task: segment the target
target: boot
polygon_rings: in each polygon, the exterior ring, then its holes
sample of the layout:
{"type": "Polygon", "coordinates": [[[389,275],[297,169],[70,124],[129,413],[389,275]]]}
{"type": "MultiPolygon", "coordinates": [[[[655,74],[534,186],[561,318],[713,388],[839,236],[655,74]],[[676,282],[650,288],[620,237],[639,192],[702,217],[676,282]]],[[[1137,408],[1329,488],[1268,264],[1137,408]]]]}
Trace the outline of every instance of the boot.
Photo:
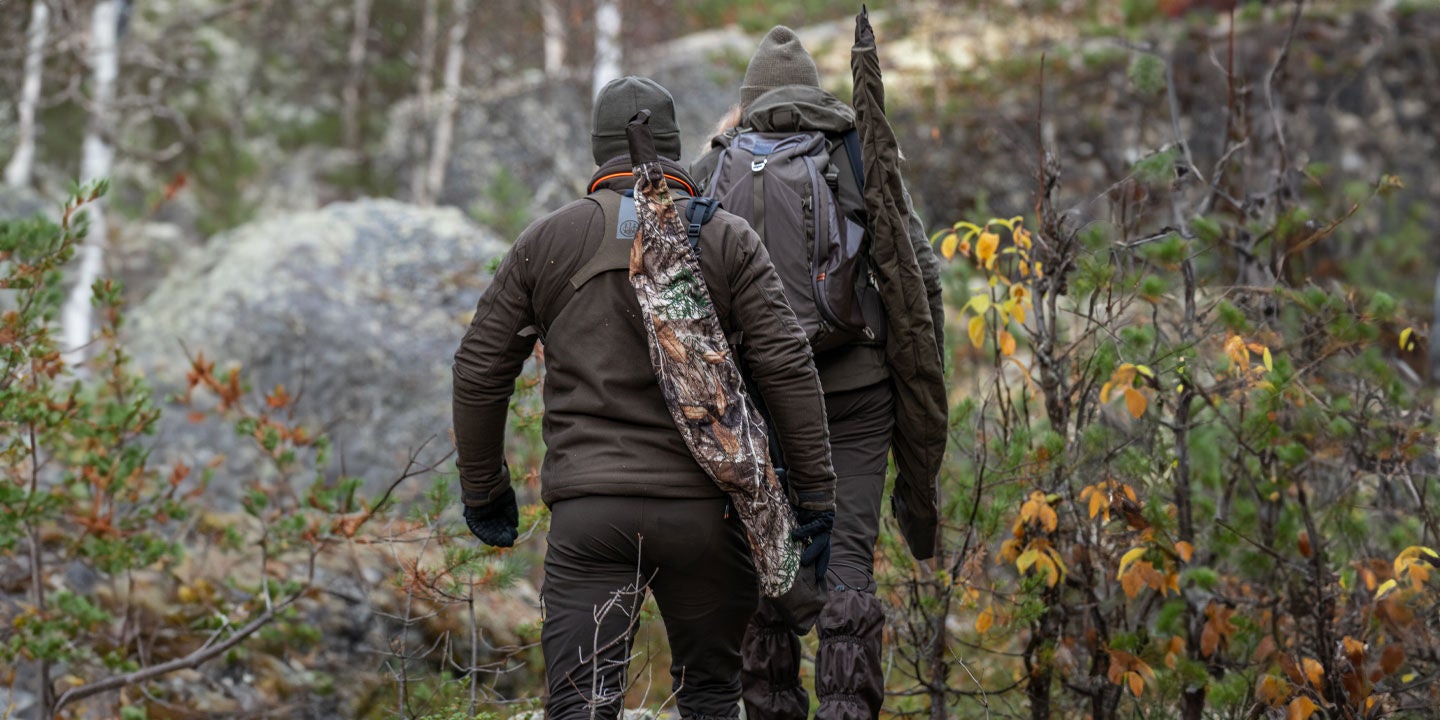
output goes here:
{"type": "Polygon", "coordinates": [[[816,692],[819,702],[815,720],[875,720],[879,716],[884,697],[881,651],[882,634],[885,620],[883,607],[875,595],[850,589],[832,590],[830,597],[817,622],[819,641],[816,664],[816,692]]]}
{"type": "Polygon", "coordinates": [[[806,720],[809,713],[809,695],[801,684],[799,675],[801,655],[799,638],[791,631],[777,610],[767,601],[762,601],[746,630],[742,643],[742,691],[746,720],[806,720]]]}

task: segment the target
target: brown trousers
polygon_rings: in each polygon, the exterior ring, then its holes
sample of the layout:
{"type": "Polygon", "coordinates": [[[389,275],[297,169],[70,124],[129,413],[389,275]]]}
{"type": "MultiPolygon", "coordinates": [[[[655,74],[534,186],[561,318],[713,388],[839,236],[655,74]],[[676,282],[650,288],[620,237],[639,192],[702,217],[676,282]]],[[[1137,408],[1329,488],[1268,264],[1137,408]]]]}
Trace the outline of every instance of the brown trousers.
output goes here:
{"type": "MultiPolygon", "coordinates": [[[[874,549],[878,535],[883,491],[893,424],[893,392],[889,380],[863,388],[825,395],[833,462],[837,473],[836,520],[832,536],[832,553],[827,579],[831,595],[816,624],[819,641],[816,663],[817,720],[860,720],[878,718],[883,700],[881,641],[885,618],[873,578],[874,549]]],[[[809,715],[809,697],[799,678],[800,642],[769,603],[762,603],[746,631],[743,651],[744,700],[747,720],[803,720],[809,715]]]]}
{"type": "Polygon", "coordinates": [[[589,496],[554,503],[544,568],[542,649],[545,660],[548,692],[545,708],[547,720],[590,719],[592,707],[599,710],[598,718],[616,719],[623,707],[632,643],[645,593],[653,593],[666,629],[672,657],[671,672],[681,718],[735,718],[739,715],[741,638],[760,597],[742,526],[723,498],[689,499],[589,496]]]}

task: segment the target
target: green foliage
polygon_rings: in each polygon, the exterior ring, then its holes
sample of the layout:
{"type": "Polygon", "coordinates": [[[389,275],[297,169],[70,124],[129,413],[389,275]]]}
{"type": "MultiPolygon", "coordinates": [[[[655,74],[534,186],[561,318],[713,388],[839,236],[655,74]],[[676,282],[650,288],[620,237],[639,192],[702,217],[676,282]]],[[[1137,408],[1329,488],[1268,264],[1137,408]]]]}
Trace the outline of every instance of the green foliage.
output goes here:
{"type": "MultiPolygon", "coordinates": [[[[1325,688],[1327,701],[1366,717],[1383,717],[1393,708],[1428,703],[1436,689],[1424,673],[1440,671],[1427,649],[1440,599],[1432,576],[1440,557],[1428,528],[1440,518],[1423,498],[1440,489],[1431,461],[1439,435],[1430,396],[1395,369],[1422,326],[1413,302],[1426,292],[1400,292],[1403,270],[1393,269],[1374,287],[1311,283],[1281,265],[1304,262],[1317,232],[1345,238],[1347,223],[1396,209],[1385,198],[1395,179],[1336,193],[1275,188],[1265,173],[1234,172],[1235,183],[1256,182],[1266,203],[1220,210],[1195,200],[1209,190],[1178,169],[1182,153],[1167,148],[1137,162],[1109,199],[1117,205],[1141,196],[1164,210],[1148,215],[1114,207],[1114,223],[1074,224],[1042,197],[1038,217],[956,223],[941,243],[952,307],[950,334],[972,339],[952,343],[951,382],[957,397],[942,485],[944,536],[936,571],[916,570],[898,543],[880,541],[888,573],[882,582],[900,599],[893,691],[960,708],[984,690],[989,708],[1031,709],[1031,717],[1239,717],[1258,713],[1308,717],[1306,685],[1325,688]],[[1001,295],[1034,299],[1024,322],[1005,326],[1019,342],[1001,343],[982,311],[1001,295]],[[1023,250],[1020,240],[977,242],[995,226],[1039,228],[1026,265],[991,258],[1023,250]],[[1340,644],[1347,662],[1323,665],[1340,644]],[[958,670],[947,652],[964,655],[967,667],[958,670]]],[[[1129,74],[1139,91],[1156,77],[1137,62],[1129,74]]],[[[1396,242],[1397,256],[1410,263],[1406,250],[1425,245],[1396,242]]]]}
{"type": "Polygon", "coordinates": [[[471,210],[471,214],[478,222],[495,230],[501,237],[513,240],[527,227],[533,218],[530,210],[531,190],[508,167],[500,166],[486,186],[483,197],[471,210]]]}
{"type": "Polygon", "coordinates": [[[1137,94],[1144,96],[1157,94],[1165,89],[1166,83],[1164,62],[1154,54],[1143,52],[1134,54],[1127,73],[1132,86],[1137,94]]]}
{"type": "MultiPolygon", "coordinates": [[[[0,666],[27,666],[45,715],[67,716],[83,704],[95,716],[147,718],[148,704],[135,704],[129,685],[145,686],[139,697],[165,697],[164,674],[219,660],[253,671],[316,649],[328,640],[314,620],[317,568],[343,548],[349,553],[383,539],[366,530],[383,522],[390,493],[375,505],[360,496],[361,480],[349,477],[330,478],[325,467],[331,443],[293,419],[293,399],[281,385],[256,398],[237,370],[219,371],[203,354],[190,358],[189,385],[180,403],[210,395],[190,419],[228,424],[238,442],[251,444],[270,465],[254,478],[225,478],[236,487],[244,514],[226,515],[199,503],[215,468],[195,472],[183,462],[157,468],[148,443],[160,414],[142,377],[131,369],[117,332],[123,321],[118,284],[102,280],[92,290],[102,325],[84,364],[73,364],[58,348],[55,323],[63,299],[62,270],[85,231],[83,207],[105,192],[104,182],[84,188],[64,206],[59,223],[40,218],[0,224],[0,428],[0,562],[24,570],[27,598],[0,604],[0,666]],[[120,673],[134,673],[114,686],[107,685],[120,673]],[[104,688],[128,690],[119,697],[104,688]]],[[[512,585],[530,565],[528,556],[479,551],[463,529],[436,513],[428,524],[449,568],[423,589],[470,598],[512,585]]],[[[307,670],[284,678],[286,685],[320,695],[334,692],[333,677],[307,670]]],[[[471,653],[464,683],[438,681],[438,685],[477,684],[476,642],[445,642],[450,651],[471,653]]],[[[432,509],[455,508],[453,476],[432,509]]],[[[545,514],[527,510],[525,532],[532,533],[545,514]]]]}

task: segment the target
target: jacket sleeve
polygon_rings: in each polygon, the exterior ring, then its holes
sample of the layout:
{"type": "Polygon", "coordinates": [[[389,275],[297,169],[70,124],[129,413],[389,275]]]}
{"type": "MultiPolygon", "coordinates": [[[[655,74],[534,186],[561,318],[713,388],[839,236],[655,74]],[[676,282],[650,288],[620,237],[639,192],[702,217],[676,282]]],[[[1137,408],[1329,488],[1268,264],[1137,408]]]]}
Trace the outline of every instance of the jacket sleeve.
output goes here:
{"type": "Polygon", "coordinates": [[[509,476],[504,471],[504,431],[515,380],[533,350],[535,336],[519,332],[533,323],[527,263],[526,236],[522,235],[499,265],[492,282],[480,298],[475,315],[454,357],[453,374],[453,417],[458,469],[464,504],[479,507],[492,502],[509,487],[509,476]]]}
{"type": "Polygon", "coordinates": [[[742,333],[744,348],[742,355],[751,378],[764,399],[775,434],[786,459],[792,501],[801,508],[824,511],[834,509],[835,473],[832,465],[823,394],[807,338],[786,301],[781,282],[759,237],[749,227],[733,226],[728,231],[739,237],[726,238],[725,246],[739,250],[730,272],[732,328],[742,333]]]}
{"type": "Polygon", "coordinates": [[[941,366],[943,370],[946,351],[944,339],[945,324],[943,295],[940,280],[940,264],[919,217],[909,192],[902,182],[902,191],[909,214],[907,226],[910,240],[921,272],[934,325],[937,349],[941,356],[941,366]]]}

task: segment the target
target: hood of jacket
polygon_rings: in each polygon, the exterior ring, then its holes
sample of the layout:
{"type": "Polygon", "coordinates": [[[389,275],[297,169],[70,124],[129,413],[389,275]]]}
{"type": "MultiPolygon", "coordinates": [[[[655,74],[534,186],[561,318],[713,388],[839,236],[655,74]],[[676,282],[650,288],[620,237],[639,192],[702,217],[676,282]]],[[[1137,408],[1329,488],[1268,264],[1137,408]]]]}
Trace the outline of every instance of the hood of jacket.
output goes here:
{"type": "Polygon", "coordinates": [[[750,106],[741,121],[741,125],[761,132],[820,131],[827,133],[842,133],[854,127],[856,115],[852,107],[832,94],[818,87],[799,85],[787,85],[770,90],[759,96],[750,106]]]}

